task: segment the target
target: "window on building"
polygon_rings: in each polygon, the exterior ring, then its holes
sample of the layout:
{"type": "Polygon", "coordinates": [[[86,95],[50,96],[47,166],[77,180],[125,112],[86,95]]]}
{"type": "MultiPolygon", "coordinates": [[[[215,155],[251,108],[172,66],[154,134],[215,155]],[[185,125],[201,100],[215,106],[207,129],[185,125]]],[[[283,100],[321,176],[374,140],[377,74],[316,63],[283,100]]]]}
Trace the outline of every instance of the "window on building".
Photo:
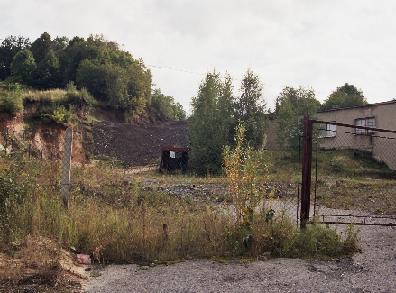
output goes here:
{"type": "Polygon", "coordinates": [[[328,123],[327,123],[323,125],[322,130],[321,137],[328,137],[328,138],[332,137],[336,137],[336,125],[328,123]]]}
{"type": "MultiPolygon", "coordinates": [[[[358,126],[373,128],[377,127],[376,126],[375,119],[374,117],[371,117],[367,118],[363,118],[355,119],[355,125],[358,126]]],[[[355,131],[356,134],[372,134],[374,131],[366,129],[360,129],[356,128],[355,131]]]]}

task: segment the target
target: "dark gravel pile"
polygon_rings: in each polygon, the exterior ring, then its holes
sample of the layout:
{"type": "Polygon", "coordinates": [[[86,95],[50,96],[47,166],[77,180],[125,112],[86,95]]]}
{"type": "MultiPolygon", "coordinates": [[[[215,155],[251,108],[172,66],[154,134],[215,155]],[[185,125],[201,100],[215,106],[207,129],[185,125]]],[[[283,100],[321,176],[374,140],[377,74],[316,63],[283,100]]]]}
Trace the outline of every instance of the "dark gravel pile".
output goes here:
{"type": "Polygon", "coordinates": [[[155,124],[139,124],[121,123],[103,122],[97,124],[92,128],[94,145],[93,150],[94,155],[111,157],[120,161],[126,166],[144,166],[149,164],[158,163],[160,158],[160,151],[162,147],[171,145],[188,146],[187,122],[183,121],[172,121],[155,124]]]}

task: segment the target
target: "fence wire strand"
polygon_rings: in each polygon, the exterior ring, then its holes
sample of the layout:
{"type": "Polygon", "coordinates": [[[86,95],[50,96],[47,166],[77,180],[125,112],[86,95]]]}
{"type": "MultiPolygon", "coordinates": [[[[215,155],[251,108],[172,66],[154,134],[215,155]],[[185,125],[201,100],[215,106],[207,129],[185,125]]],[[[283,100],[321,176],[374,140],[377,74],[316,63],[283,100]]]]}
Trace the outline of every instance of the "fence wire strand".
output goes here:
{"type": "Polygon", "coordinates": [[[352,223],[360,225],[396,225],[396,218],[392,216],[396,214],[395,200],[396,196],[396,133],[390,131],[366,128],[357,128],[353,125],[328,123],[326,125],[313,121],[315,136],[313,140],[314,147],[312,172],[313,184],[311,194],[313,201],[313,216],[326,223],[352,223]]]}

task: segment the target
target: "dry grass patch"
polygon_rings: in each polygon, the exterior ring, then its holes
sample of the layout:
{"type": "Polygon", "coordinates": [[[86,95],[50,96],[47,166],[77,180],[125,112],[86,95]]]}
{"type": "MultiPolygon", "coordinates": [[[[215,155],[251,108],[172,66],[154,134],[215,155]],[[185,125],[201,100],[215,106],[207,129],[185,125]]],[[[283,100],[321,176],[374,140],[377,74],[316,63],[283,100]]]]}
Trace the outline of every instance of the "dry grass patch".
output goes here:
{"type": "Polygon", "coordinates": [[[83,268],[79,269],[74,263],[72,255],[63,250],[54,242],[46,238],[29,236],[20,244],[13,247],[12,254],[0,253],[0,291],[5,292],[79,292],[81,289],[81,283],[85,277],[83,273],[83,268]]]}
{"type": "MultiPolygon", "coordinates": [[[[0,227],[1,231],[0,242],[3,249],[24,241],[29,234],[53,239],[58,246],[65,248],[74,247],[81,253],[90,254],[95,261],[102,263],[116,262],[123,263],[133,262],[148,263],[159,263],[184,259],[222,257],[256,257],[262,254],[285,255],[292,257],[311,255],[311,252],[298,254],[304,245],[294,249],[297,237],[301,234],[289,217],[281,213],[269,216],[267,211],[255,212],[250,215],[249,208],[243,219],[236,221],[235,211],[227,205],[216,205],[209,202],[199,202],[186,198],[174,196],[153,190],[146,190],[141,187],[140,183],[125,177],[119,169],[105,166],[74,167],[73,172],[74,183],[71,190],[70,206],[68,210],[64,209],[59,199],[59,186],[51,184],[58,181],[56,165],[38,161],[18,161],[10,159],[3,159],[0,166],[14,166],[10,168],[2,168],[0,184],[4,201],[9,202],[5,207],[0,227]]],[[[342,249],[345,240],[338,238],[330,244],[335,246],[333,250],[314,250],[313,256],[332,251],[330,257],[349,253],[342,249]]],[[[313,234],[321,237],[327,233],[333,235],[331,230],[324,227],[324,233],[313,234]]]]}

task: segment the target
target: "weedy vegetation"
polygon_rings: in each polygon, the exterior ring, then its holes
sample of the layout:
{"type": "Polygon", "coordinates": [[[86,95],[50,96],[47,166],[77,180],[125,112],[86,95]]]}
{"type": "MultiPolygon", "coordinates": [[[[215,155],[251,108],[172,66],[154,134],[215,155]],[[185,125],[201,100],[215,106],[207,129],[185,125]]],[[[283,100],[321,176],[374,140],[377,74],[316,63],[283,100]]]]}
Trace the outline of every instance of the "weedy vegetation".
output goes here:
{"type": "Polygon", "coordinates": [[[244,145],[244,128],[238,127],[235,147],[225,149],[224,162],[229,199],[223,204],[206,201],[197,201],[191,198],[174,196],[154,189],[145,187],[118,167],[104,164],[72,167],[73,180],[69,208],[65,210],[59,199],[59,163],[53,162],[5,157],[0,159],[0,203],[1,207],[0,228],[0,244],[3,251],[10,251],[28,237],[46,237],[66,249],[73,247],[80,252],[90,254],[95,261],[102,263],[116,262],[121,263],[137,262],[142,263],[156,263],[195,258],[230,257],[257,257],[263,254],[291,257],[333,257],[352,254],[356,249],[357,239],[355,230],[350,229],[343,240],[333,229],[317,224],[303,231],[298,230],[295,224],[286,213],[263,208],[263,202],[271,199],[272,193],[263,193],[257,181],[269,178],[270,156],[261,150],[256,151],[244,145]]]}

